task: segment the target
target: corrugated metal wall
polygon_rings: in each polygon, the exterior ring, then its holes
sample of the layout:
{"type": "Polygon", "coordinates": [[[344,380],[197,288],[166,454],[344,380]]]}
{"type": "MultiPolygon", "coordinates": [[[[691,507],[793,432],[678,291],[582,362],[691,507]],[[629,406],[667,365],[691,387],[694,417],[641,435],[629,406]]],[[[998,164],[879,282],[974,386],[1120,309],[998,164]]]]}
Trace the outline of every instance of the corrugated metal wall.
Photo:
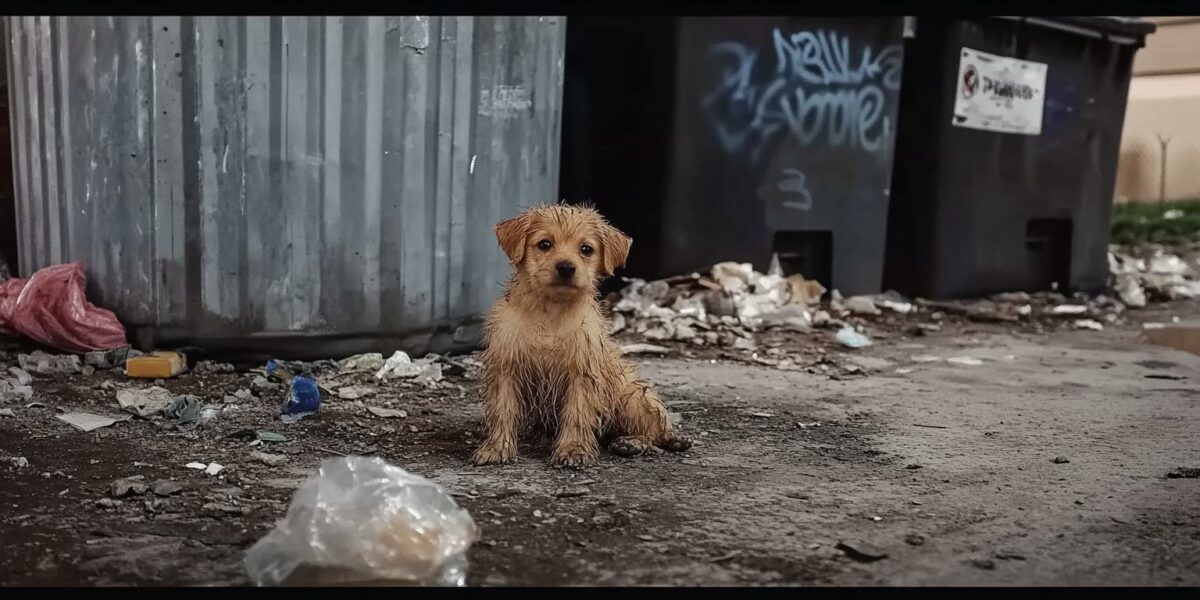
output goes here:
{"type": "Polygon", "coordinates": [[[48,264],[83,259],[93,300],[116,311],[143,344],[194,341],[259,344],[279,354],[338,353],[363,349],[361,339],[416,348],[429,340],[409,335],[472,321],[497,295],[508,268],[490,228],[526,204],[556,199],[565,19],[553,17],[8,17],[7,22],[21,271],[26,274],[48,264]],[[279,343],[296,335],[355,340],[306,350],[279,343]]]}

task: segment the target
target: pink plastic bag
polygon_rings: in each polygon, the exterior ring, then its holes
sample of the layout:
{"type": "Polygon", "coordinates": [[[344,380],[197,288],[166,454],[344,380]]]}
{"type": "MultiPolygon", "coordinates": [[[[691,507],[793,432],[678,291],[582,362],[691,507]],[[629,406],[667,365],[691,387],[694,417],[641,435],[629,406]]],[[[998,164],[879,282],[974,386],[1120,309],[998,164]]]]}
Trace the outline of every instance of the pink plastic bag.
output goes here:
{"type": "Polygon", "coordinates": [[[44,345],[68,352],[82,352],[111,349],[126,345],[125,329],[112,311],[97,307],[87,300],[84,290],[84,273],[80,262],[44,267],[27,280],[10,279],[0,283],[0,330],[24,335],[44,345]]]}
{"type": "Polygon", "coordinates": [[[0,333],[12,335],[18,333],[9,324],[11,320],[16,301],[27,280],[16,278],[10,278],[0,283],[0,333]]]}

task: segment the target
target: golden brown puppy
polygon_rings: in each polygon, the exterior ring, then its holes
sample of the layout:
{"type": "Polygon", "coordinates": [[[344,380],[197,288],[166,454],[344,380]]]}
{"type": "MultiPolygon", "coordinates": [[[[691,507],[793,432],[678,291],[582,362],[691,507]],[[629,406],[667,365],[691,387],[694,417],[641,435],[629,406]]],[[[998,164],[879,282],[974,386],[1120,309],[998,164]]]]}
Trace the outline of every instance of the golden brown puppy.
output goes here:
{"type": "Polygon", "coordinates": [[[598,283],[624,264],[633,240],[608,224],[602,216],[590,208],[561,205],[533,207],[515,218],[501,222],[494,228],[499,242],[515,270],[501,299],[493,306],[486,321],[483,360],[485,386],[484,411],[485,440],[473,457],[476,465],[515,462],[518,437],[526,428],[537,426],[555,435],[551,463],[560,466],[582,466],[597,462],[600,437],[618,436],[608,447],[616,454],[627,456],[643,454],[655,446],[672,451],[686,450],[692,444],[673,430],[666,410],[656,393],[643,384],[609,337],[609,324],[596,300],[598,283]]]}

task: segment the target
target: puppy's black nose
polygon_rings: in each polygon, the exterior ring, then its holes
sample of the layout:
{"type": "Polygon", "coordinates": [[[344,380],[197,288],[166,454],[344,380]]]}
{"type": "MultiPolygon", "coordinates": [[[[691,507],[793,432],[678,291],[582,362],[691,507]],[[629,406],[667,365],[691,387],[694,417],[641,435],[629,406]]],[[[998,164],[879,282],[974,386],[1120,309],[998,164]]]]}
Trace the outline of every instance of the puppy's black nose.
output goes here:
{"type": "Polygon", "coordinates": [[[555,268],[560,279],[565,280],[570,280],[576,272],[576,267],[573,263],[566,261],[561,261],[557,263],[555,268]]]}

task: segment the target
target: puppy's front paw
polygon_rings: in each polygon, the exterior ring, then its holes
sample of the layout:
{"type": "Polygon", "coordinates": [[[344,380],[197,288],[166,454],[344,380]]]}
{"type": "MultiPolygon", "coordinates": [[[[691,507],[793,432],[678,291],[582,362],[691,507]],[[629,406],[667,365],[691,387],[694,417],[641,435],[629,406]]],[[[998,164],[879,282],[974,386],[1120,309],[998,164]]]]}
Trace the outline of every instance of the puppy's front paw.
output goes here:
{"type": "Polygon", "coordinates": [[[472,460],[475,465],[504,464],[516,462],[516,456],[517,454],[515,445],[507,444],[494,444],[486,443],[475,452],[472,460]]]}
{"type": "Polygon", "coordinates": [[[582,446],[569,446],[555,449],[550,459],[550,464],[555,467],[574,468],[580,468],[597,464],[597,457],[595,451],[582,446]]]}
{"type": "Polygon", "coordinates": [[[613,454],[624,457],[633,457],[648,453],[651,449],[651,445],[641,438],[627,436],[618,438],[609,445],[609,449],[613,454]]]}
{"type": "Polygon", "coordinates": [[[672,434],[671,436],[664,439],[657,444],[659,448],[671,452],[681,452],[690,449],[693,445],[692,440],[684,436],[677,434],[672,434]]]}

